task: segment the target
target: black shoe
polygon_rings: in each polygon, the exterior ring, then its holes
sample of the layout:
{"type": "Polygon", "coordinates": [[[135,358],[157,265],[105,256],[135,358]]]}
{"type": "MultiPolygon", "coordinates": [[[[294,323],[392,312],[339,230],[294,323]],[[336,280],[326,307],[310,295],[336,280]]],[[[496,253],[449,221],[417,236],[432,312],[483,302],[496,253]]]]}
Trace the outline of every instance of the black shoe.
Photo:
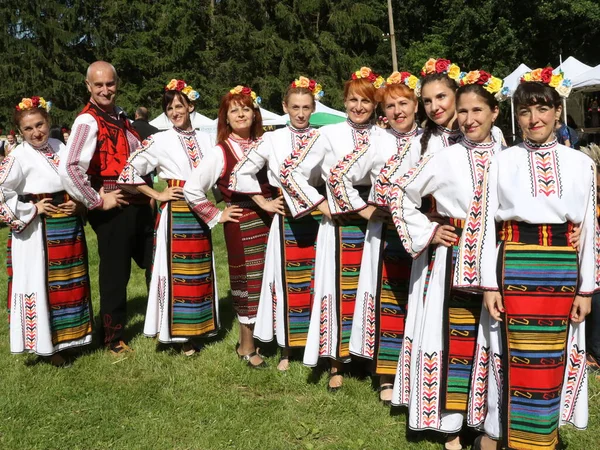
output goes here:
{"type": "Polygon", "coordinates": [[[239,347],[239,342],[236,346],[235,351],[239,359],[247,361],[248,368],[249,367],[255,369],[259,369],[266,368],[267,366],[266,362],[264,360],[260,363],[255,365],[256,364],[252,364],[251,359],[256,356],[263,358],[257,351],[254,351],[250,353],[245,355],[241,355],[238,351],[239,347]]]}

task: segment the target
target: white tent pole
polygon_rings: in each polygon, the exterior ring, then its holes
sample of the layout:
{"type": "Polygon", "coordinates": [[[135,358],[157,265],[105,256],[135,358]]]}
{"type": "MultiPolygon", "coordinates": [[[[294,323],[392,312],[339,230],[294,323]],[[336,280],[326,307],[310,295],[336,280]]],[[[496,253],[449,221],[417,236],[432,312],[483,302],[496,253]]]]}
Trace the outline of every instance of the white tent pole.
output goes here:
{"type": "Polygon", "coordinates": [[[567,98],[563,97],[563,111],[564,123],[566,126],[567,122],[567,108],[566,99],[567,98]]]}
{"type": "Polygon", "coordinates": [[[512,95],[510,99],[511,103],[511,113],[512,133],[512,144],[514,145],[516,140],[515,131],[515,119],[514,106],[514,102],[512,97],[512,95]]]}

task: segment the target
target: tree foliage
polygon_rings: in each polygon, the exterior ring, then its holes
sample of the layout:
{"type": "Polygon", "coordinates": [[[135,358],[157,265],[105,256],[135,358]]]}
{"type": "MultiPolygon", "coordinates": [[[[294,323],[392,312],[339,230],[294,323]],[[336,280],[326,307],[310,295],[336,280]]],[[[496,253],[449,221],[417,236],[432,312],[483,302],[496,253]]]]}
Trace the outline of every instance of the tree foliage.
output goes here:
{"type": "MultiPolygon", "coordinates": [[[[254,0],[57,0],[50,2],[39,0],[6,0],[0,3],[0,22],[5,32],[0,38],[0,80],[0,129],[9,127],[14,105],[24,96],[41,95],[54,103],[53,119],[59,124],[70,124],[87,99],[84,78],[87,65],[97,59],[104,59],[116,65],[121,82],[118,104],[131,113],[139,105],[147,105],[155,115],[160,112],[160,98],[164,85],[172,78],[183,78],[201,93],[197,109],[214,118],[221,96],[236,84],[249,84],[262,96],[265,107],[279,112],[282,93],[291,80],[301,74],[316,78],[324,85],[326,103],[341,109],[343,83],[352,71],[366,64],[386,76],[392,71],[386,0],[254,0]]],[[[600,40],[600,4],[595,0],[542,0],[534,2],[519,0],[392,0],[400,69],[417,72],[428,57],[447,57],[466,69],[482,68],[504,77],[522,61],[531,66],[558,65],[558,54],[572,55],[589,64],[598,64],[597,44],[600,40]]]]}

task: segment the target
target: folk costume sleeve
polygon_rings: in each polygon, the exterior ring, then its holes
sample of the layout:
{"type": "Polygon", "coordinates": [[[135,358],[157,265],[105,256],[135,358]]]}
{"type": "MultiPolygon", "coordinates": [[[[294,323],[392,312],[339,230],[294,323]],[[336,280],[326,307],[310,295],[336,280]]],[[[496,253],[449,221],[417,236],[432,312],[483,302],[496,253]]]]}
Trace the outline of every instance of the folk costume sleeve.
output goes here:
{"type": "Polygon", "coordinates": [[[271,148],[271,141],[266,135],[263,139],[258,141],[256,145],[253,145],[239,162],[237,163],[232,172],[229,183],[229,189],[233,191],[249,195],[261,194],[261,189],[260,184],[256,175],[268,162],[271,148]]]}
{"type": "Polygon", "coordinates": [[[209,151],[198,167],[193,170],[189,180],[187,180],[184,189],[184,195],[187,202],[198,217],[202,220],[212,229],[220,220],[222,213],[207,197],[206,194],[224,174],[225,160],[223,151],[220,146],[216,146],[209,151]]]}
{"type": "Polygon", "coordinates": [[[102,206],[103,201],[99,193],[92,188],[89,177],[87,173],[90,163],[96,149],[96,139],[98,132],[98,127],[94,118],[88,114],[81,114],[76,120],[73,126],[72,135],[67,144],[67,158],[60,161],[59,170],[65,189],[70,195],[83,204],[89,209],[95,209],[102,206]]]}
{"type": "Polygon", "coordinates": [[[20,201],[17,193],[20,185],[24,182],[24,176],[20,165],[17,159],[13,156],[8,156],[0,164],[0,220],[8,225],[14,233],[20,233],[34,220],[37,215],[37,209],[33,203],[20,201]]]}
{"type": "Polygon", "coordinates": [[[128,186],[134,186],[145,185],[146,183],[142,177],[151,173],[158,165],[159,161],[157,152],[159,151],[158,147],[153,136],[149,136],[146,140],[144,140],[135,152],[131,154],[118,179],[116,184],[128,186]]]}
{"type": "Polygon", "coordinates": [[[432,156],[427,156],[421,162],[393,184],[388,196],[389,205],[395,225],[406,251],[415,259],[429,246],[439,225],[429,220],[426,215],[419,211],[421,204],[421,198],[436,191],[438,186],[436,182],[436,173],[437,159],[432,156]]]}
{"type": "Polygon", "coordinates": [[[591,178],[590,182],[591,188],[587,200],[587,206],[584,219],[581,225],[582,228],[579,249],[579,278],[578,295],[589,296],[600,289],[600,230],[596,216],[596,201],[597,197],[596,172],[595,166],[592,164],[590,168],[591,178]]]}
{"type": "Polygon", "coordinates": [[[367,206],[366,202],[361,198],[359,192],[353,185],[367,177],[371,169],[375,147],[371,145],[369,133],[365,129],[359,132],[354,132],[355,146],[354,150],[349,153],[340,160],[331,168],[329,177],[327,183],[330,190],[333,194],[334,203],[334,208],[331,213],[335,215],[357,212],[363,209],[367,206]]]}
{"type": "Polygon", "coordinates": [[[376,176],[373,186],[372,197],[370,201],[373,205],[383,207],[387,206],[388,193],[392,182],[401,177],[413,167],[415,166],[420,158],[420,146],[415,146],[414,141],[408,140],[399,151],[395,153],[384,163],[382,168],[376,176]]]}
{"type": "Polygon", "coordinates": [[[295,140],[292,153],[281,163],[279,176],[285,200],[295,219],[308,214],[326,199],[308,182],[310,174],[313,168],[322,165],[325,158],[327,139],[316,130],[311,130],[310,135],[292,136],[295,140]]]}

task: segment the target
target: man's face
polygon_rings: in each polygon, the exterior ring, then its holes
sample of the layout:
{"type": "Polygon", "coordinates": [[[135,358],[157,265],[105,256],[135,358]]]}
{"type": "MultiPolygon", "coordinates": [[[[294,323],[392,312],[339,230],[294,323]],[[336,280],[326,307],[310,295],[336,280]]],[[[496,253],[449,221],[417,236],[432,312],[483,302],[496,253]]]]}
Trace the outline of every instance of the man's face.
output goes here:
{"type": "Polygon", "coordinates": [[[91,95],[92,102],[105,111],[110,112],[114,109],[117,85],[116,75],[110,66],[102,66],[90,72],[88,80],[86,78],[86,86],[91,95]]]}

